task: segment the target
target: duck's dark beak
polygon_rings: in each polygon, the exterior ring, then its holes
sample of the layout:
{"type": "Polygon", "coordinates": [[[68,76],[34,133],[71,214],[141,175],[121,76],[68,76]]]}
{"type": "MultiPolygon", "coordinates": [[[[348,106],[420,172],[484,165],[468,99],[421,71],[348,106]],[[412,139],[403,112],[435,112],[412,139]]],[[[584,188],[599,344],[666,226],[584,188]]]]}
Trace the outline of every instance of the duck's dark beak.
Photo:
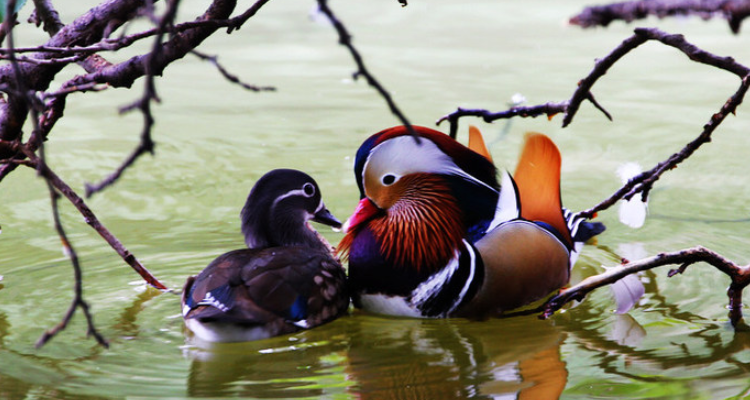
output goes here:
{"type": "Polygon", "coordinates": [[[327,225],[337,229],[341,229],[342,223],[325,207],[324,207],[313,216],[312,221],[327,225]]]}

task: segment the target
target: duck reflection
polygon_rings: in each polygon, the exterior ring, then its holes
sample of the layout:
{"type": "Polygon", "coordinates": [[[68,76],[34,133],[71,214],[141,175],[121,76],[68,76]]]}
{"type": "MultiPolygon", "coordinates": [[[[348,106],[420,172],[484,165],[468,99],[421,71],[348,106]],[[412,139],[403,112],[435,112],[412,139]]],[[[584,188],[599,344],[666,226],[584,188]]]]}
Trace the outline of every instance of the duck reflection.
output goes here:
{"type": "Polygon", "coordinates": [[[346,370],[354,383],[349,390],[360,399],[512,398],[525,399],[557,399],[565,387],[567,376],[565,365],[560,356],[560,347],[565,335],[549,321],[540,321],[533,317],[475,322],[464,320],[417,320],[384,318],[360,315],[360,331],[354,334],[348,354],[349,365],[346,370]]]}
{"type": "Polygon", "coordinates": [[[662,327],[658,336],[667,335],[662,339],[652,336],[630,315],[609,313],[610,301],[592,298],[546,321],[538,320],[535,316],[475,321],[460,319],[428,320],[381,317],[358,312],[317,329],[257,342],[216,345],[208,349],[192,341],[185,351],[191,361],[187,394],[196,397],[312,398],[349,397],[359,399],[558,399],[566,387],[586,380],[586,370],[602,378],[605,385],[619,378],[636,381],[654,379],[669,382],[672,372],[679,376],[689,371],[704,371],[712,380],[750,372],[742,361],[750,344],[748,332],[728,330],[697,315],[686,312],[662,298],[653,275],[647,272],[643,277],[648,296],[644,301],[665,319],[672,318],[699,328],[685,335],[684,326],[662,327]],[[570,357],[590,358],[589,370],[576,366],[576,376],[568,375],[570,357]],[[683,343],[675,344],[676,337],[683,343]]]}
{"type": "Polygon", "coordinates": [[[318,397],[346,391],[355,398],[367,399],[509,398],[528,399],[557,399],[565,386],[567,375],[564,362],[560,359],[560,347],[565,335],[550,322],[531,319],[496,320],[477,322],[462,320],[424,320],[384,318],[363,314],[356,314],[320,328],[289,336],[254,342],[234,344],[210,344],[197,342],[193,338],[185,353],[191,360],[187,394],[198,397],[249,396],[260,398],[318,397]]]}
{"type": "Polygon", "coordinates": [[[187,385],[188,395],[195,397],[251,396],[255,398],[311,398],[323,396],[334,387],[339,387],[344,383],[341,368],[348,344],[346,337],[347,325],[344,317],[343,321],[335,321],[313,330],[252,342],[230,343],[210,343],[201,341],[194,336],[189,336],[184,353],[191,361],[187,385]]]}

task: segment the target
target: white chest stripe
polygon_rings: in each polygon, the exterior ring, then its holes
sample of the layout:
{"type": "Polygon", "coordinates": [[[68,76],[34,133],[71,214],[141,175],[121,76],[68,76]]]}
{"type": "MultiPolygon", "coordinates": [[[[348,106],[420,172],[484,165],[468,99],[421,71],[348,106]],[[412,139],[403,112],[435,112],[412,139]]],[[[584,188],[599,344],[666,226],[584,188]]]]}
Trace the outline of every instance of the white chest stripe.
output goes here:
{"type": "Polygon", "coordinates": [[[517,196],[518,196],[516,188],[511,176],[506,170],[502,174],[501,187],[496,208],[496,212],[487,230],[489,232],[502,223],[515,219],[520,218],[520,209],[517,196]]]}
{"type": "Polygon", "coordinates": [[[473,247],[465,240],[463,240],[464,245],[468,253],[470,258],[470,262],[469,266],[470,270],[469,275],[456,301],[452,306],[448,313],[453,312],[455,309],[462,301],[466,295],[472,283],[475,278],[477,262],[476,258],[476,254],[473,247]]]}
{"type": "MultiPolygon", "coordinates": [[[[431,298],[437,296],[446,283],[450,281],[454,273],[458,270],[460,254],[458,250],[457,250],[447,266],[442,269],[438,272],[434,274],[427,280],[420,284],[412,293],[410,302],[414,308],[418,308],[419,305],[427,301],[431,298]]],[[[451,310],[454,308],[457,303],[455,303],[451,306],[451,310]]]]}
{"type": "MultiPolygon", "coordinates": [[[[445,289],[461,266],[460,262],[461,256],[460,250],[456,250],[455,254],[446,267],[433,275],[429,279],[418,286],[413,292],[408,303],[410,308],[421,314],[420,309],[420,305],[439,295],[441,291],[445,289]]],[[[467,294],[476,275],[477,264],[476,253],[473,247],[465,240],[463,240],[464,247],[469,257],[469,265],[464,267],[469,267],[469,273],[458,295],[453,301],[450,307],[435,317],[446,317],[454,311],[462,302],[467,294]]],[[[454,284],[459,284],[462,282],[457,282],[454,284]]]]}

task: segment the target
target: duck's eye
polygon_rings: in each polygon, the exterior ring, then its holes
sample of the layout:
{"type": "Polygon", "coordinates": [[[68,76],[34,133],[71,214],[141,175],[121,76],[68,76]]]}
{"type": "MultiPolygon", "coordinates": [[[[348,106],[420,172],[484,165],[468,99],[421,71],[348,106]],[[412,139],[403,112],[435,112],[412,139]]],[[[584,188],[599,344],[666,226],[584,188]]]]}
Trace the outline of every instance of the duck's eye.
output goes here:
{"type": "Polygon", "coordinates": [[[396,180],[396,176],[391,174],[386,174],[388,175],[384,175],[381,180],[383,184],[383,185],[388,186],[393,184],[396,180]]]}
{"type": "Polygon", "coordinates": [[[315,188],[313,184],[308,182],[304,184],[302,188],[304,196],[308,197],[312,197],[315,193],[315,188]]]}

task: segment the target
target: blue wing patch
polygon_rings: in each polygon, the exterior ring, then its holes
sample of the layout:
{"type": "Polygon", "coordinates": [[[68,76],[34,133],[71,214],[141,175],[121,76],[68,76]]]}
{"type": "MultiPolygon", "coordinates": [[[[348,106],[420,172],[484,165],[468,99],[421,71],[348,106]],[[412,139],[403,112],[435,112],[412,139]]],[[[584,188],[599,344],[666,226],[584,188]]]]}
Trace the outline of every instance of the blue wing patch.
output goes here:
{"type": "Polygon", "coordinates": [[[308,313],[307,306],[307,299],[302,296],[298,296],[296,300],[288,310],[287,315],[288,320],[298,321],[306,318],[308,313]]]}

